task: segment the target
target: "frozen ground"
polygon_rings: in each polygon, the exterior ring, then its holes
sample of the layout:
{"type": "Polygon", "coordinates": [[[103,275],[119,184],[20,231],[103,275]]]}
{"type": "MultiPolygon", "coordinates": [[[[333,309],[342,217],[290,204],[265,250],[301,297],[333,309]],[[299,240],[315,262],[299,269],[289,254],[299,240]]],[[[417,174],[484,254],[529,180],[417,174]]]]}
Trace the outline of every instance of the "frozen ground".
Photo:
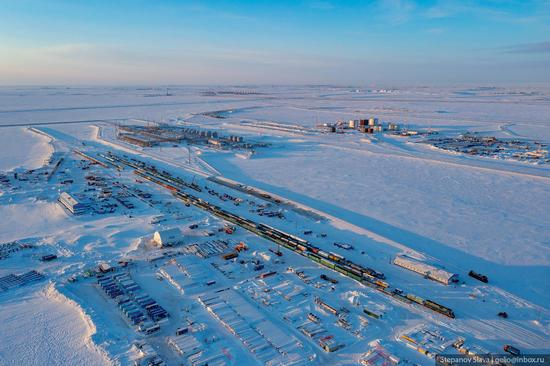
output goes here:
{"type": "MultiPolygon", "coordinates": [[[[54,150],[66,158],[50,183],[17,182],[0,196],[0,243],[17,240],[39,244],[39,249],[19,252],[0,262],[0,277],[37,268],[55,285],[34,285],[0,294],[0,332],[0,364],[38,364],[46,357],[54,364],[125,364],[134,357],[129,349],[136,336],[113,304],[87,279],[68,285],[67,280],[97,266],[100,261],[115,262],[126,255],[144,262],[131,270],[135,278],[174,315],[172,322],[184,322],[181,305],[190,303],[199,316],[208,316],[191,297],[178,295],[165,281],[160,287],[154,274],[157,266],[143,259],[156,254],[147,251],[141,238],[149,238],[155,229],[199,223],[202,231],[222,225],[197,209],[187,209],[168,194],[150,190],[161,204],[151,205],[133,199],[138,208],[109,214],[72,217],[55,202],[60,190],[81,194],[89,187],[82,176],[91,173],[145,189],[134,174],[94,167],[84,172],[78,164],[81,159],[71,152],[76,148],[95,153],[112,150],[140,158],[192,180],[235,196],[239,193],[204,180],[209,175],[220,175],[275,194],[335,219],[317,222],[285,209],[286,220],[254,217],[300,236],[305,229],[328,233],[329,238],[309,237],[326,250],[337,251],[331,241],[352,242],[357,251],[340,253],[384,271],[391,282],[425,297],[437,299],[454,308],[459,315],[452,321],[387,302],[388,319],[374,325],[375,333],[396,353],[424,365],[433,361],[413,355],[395,339],[397,333],[412,323],[427,322],[449,327],[497,352],[504,342],[514,342],[529,351],[550,350],[548,317],[550,305],[550,167],[445,153],[400,137],[334,134],[266,128],[263,121],[314,128],[317,123],[374,116],[385,122],[396,122],[420,129],[433,128],[447,135],[470,130],[506,138],[524,138],[550,143],[550,88],[415,88],[392,90],[327,87],[257,87],[258,94],[213,94],[204,92],[239,88],[172,87],[167,97],[165,88],[0,88],[0,171],[22,171],[42,166],[54,150]],[[131,118],[161,120],[219,131],[271,143],[270,147],[258,149],[253,157],[196,146],[188,147],[139,148],[117,141],[113,124],[131,118]],[[402,251],[460,274],[465,284],[445,287],[389,264],[390,257],[402,251]],[[490,276],[490,286],[481,285],[465,275],[470,268],[490,276]],[[39,261],[38,256],[54,251],[60,258],[48,265],[39,261]],[[502,308],[513,314],[510,322],[495,317],[502,308]],[[33,122],[46,136],[21,127],[33,122]],[[39,331],[31,343],[27,342],[28,330],[36,327],[39,331]],[[159,215],[166,217],[159,227],[150,222],[159,215]],[[206,112],[216,112],[224,118],[205,117],[206,112]],[[76,179],[73,185],[60,184],[61,179],[76,179]]],[[[356,364],[368,338],[337,354],[342,364],[356,364]]],[[[228,365],[247,358],[248,353],[232,340],[226,344],[228,365]]],[[[147,338],[171,364],[178,358],[164,345],[163,335],[147,338]]],[[[352,281],[326,298],[344,299],[360,287],[352,281]]],[[[201,192],[202,197],[244,215],[251,215],[243,205],[238,207],[201,192]]],[[[238,234],[238,238],[261,248],[264,243],[251,235],[238,234]]],[[[209,332],[227,332],[208,317],[209,332]]],[[[312,266],[288,256],[289,263],[312,270],[312,266]]],[[[221,279],[216,287],[236,285],[216,272],[221,279]]],[[[381,295],[369,293],[369,302],[383,302],[381,295]]],[[[236,272],[237,279],[248,281],[246,271],[236,272]]],[[[294,280],[298,277],[286,274],[282,277],[294,280]]],[[[174,332],[175,323],[164,328],[174,332]]],[[[327,355],[321,360],[336,360],[327,355]]]]}
{"type": "Polygon", "coordinates": [[[93,344],[91,338],[96,331],[95,326],[82,310],[79,305],[69,300],[57,291],[53,284],[17,292],[10,297],[5,294],[0,295],[0,340],[0,365],[60,365],[92,365],[97,366],[110,364],[106,355],[93,344]]]}
{"type": "Polygon", "coordinates": [[[10,203],[3,203],[0,207],[0,214],[4,219],[1,226],[2,230],[2,241],[16,240],[24,237],[43,236],[59,230],[59,227],[65,225],[67,220],[67,215],[59,205],[53,202],[31,201],[32,202],[10,203]],[[25,226],[20,224],[25,221],[25,226]]]}
{"type": "Polygon", "coordinates": [[[4,171],[11,170],[17,167],[32,169],[42,166],[49,157],[53,150],[47,137],[33,133],[24,127],[14,127],[12,128],[2,128],[0,132],[0,146],[2,146],[0,157],[0,171],[4,171]]]}

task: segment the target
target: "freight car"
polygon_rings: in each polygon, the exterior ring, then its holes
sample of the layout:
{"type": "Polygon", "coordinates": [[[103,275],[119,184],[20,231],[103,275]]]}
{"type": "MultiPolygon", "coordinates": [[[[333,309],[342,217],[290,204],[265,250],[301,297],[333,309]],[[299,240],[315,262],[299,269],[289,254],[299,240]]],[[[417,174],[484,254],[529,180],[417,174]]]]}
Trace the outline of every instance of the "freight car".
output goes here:
{"type": "Polygon", "coordinates": [[[453,310],[430,300],[425,300],[423,304],[426,307],[440,313],[445,315],[451,318],[455,318],[455,316],[453,310]]]}
{"type": "Polygon", "coordinates": [[[485,275],[483,275],[473,271],[474,270],[470,270],[468,274],[469,276],[478,280],[485,283],[488,283],[488,277],[485,275]]]}

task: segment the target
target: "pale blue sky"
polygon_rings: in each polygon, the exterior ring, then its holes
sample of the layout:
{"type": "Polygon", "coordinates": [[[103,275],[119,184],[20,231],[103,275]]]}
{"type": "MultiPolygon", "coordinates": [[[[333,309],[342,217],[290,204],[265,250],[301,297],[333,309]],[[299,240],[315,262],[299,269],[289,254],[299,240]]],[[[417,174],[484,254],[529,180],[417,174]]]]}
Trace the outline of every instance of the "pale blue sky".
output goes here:
{"type": "Polygon", "coordinates": [[[435,84],[483,82],[502,83],[550,81],[550,1],[443,0],[425,1],[399,0],[367,1],[95,1],[0,0],[0,84],[223,84],[246,83],[276,84],[325,83],[363,85],[373,83],[402,84],[435,84]]]}

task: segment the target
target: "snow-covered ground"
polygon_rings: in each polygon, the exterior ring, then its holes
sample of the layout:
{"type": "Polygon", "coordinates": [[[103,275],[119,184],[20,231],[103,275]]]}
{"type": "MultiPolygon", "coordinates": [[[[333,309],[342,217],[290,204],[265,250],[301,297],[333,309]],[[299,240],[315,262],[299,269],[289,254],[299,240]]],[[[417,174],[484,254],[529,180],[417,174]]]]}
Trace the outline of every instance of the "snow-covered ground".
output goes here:
{"type": "Polygon", "coordinates": [[[60,293],[52,283],[45,286],[13,293],[0,295],[0,340],[0,364],[5,365],[75,365],[110,365],[109,357],[92,342],[91,338],[96,331],[95,326],[88,316],[84,313],[78,304],[70,300],[60,293]]]}
{"type": "Polygon", "coordinates": [[[7,171],[19,167],[27,169],[34,169],[43,165],[49,158],[53,150],[49,140],[46,136],[36,134],[24,127],[15,127],[11,128],[2,128],[0,131],[0,146],[2,146],[0,157],[0,171],[7,171]]]}
{"type": "MultiPolygon", "coordinates": [[[[362,222],[374,229],[378,220],[439,241],[444,245],[453,247],[491,262],[510,265],[550,265],[550,253],[541,251],[549,234],[546,221],[549,208],[547,199],[550,193],[548,179],[453,165],[445,163],[407,157],[377,154],[329,146],[325,146],[295,153],[291,152],[274,156],[262,156],[247,160],[232,157],[227,165],[220,161],[219,167],[226,176],[243,180],[243,174],[248,182],[258,182],[281,192],[290,192],[328,208],[332,207],[333,213],[340,209],[347,210],[354,222],[362,222]],[[507,249],[510,243],[525,243],[520,256],[507,249]]],[[[423,244],[411,242],[411,246],[423,244]]]]}
{"type": "Polygon", "coordinates": [[[2,230],[2,241],[16,240],[24,237],[43,236],[48,235],[53,232],[57,232],[59,229],[67,224],[68,219],[67,215],[59,205],[53,202],[35,201],[30,202],[14,203],[3,203],[0,207],[0,214],[4,219],[1,226],[2,230]],[[25,225],[21,225],[24,221],[25,225]]]}
{"type": "MultiPolygon", "coordinates": [[[[147,262],[160,252],[147,246],[154,230],[175,227],[184,229],[187,244],[209,240],[205,233],[230,240],[233,245],[242,239],[253,248],[241,258],[258,258],[270,243],[240,229],[232,238],[216,230],[224,224],[198,208],[185,206],[168,192],[145,182],[127,169],[114,170],[90,164],[73,152],[75,148],[99,158],[108,151],[140,159],[203,187],[201,192],[186,190],[225,209],[300,236],[312,229],[307,240],[327,251],[333,251],[384,272],[392,285],[453,307],[458,319],[451,320],[394,302],[349,279],[341,282],[333,294],[324,286],[314,288],[286,271],[290,265],[320,274],[319,268],[302,258],[284,254],[285,264],[266,259],[266,269],[278,270],[277,280],[294,295],[300,289],[348,305],[354,297],[387,313],[383,321],[373,321],[370,337],[357,339],[338,328],[334,333],[348,340],[348,347],[334,355],[324,353],[285,319],[294,305],[256,305],[270,321],[307,344],[304,350],[318,352],[317,363],[355,364],[369,342],[379,339],[394,353],[423,365],[434,361],[415,355],[396,339],[405,328],[423,322],[449,329],[498,353],[505,342],[514,343],[529,353],[550,350],[550,284],[550,166],[447,153],[416,142],[419,138],[354,133],[332,134],[315,132],[315,124],[370,117],[420,130],[430,128],[444,135],[470,131],[507,138],[535,140],[550,144],[550,88],[413,88],[385,91],[331,87],[258,87],[255,95],[203,93],[226,88],[172,87],[169,96],[163,96],[163,89],[113,88],[0,88],[0,169],[10,182],[0,187],[0,244],[14,240],[34,245],[0,260],[0,277],[36,269],[45,275],[47,282],[0,293],[0,339],[0,364],[68,364],[126,364],[137,357],[131,343],[138,339],[149,342],[170,365],[179,358],[163,340],[192,317],[205,318],[201,335],[224,334],[223,356],[227,364],[237,364],[251,355],[198,303],[196,294],[182,294],[155,277],[158,267],[167,265],[166,261],[147,262]],[[88,276],[103,261],[115,264],[122,258],[132,258],[136,263],[129,271],[139,284],[173,315],[162,325],[160,335],[146,336],[132,328],[114,304],[88,276]],[[245,140],[269,143],[252,154],[241,151],[221,151],[201,144],[142,149],[116,139],[116,125],[132,118],[149,119],[244,136],[245,140]],[[390,264],[391,257],[403,252],[461,275],[460,285],[444,286],[390,264]],[[284,219],[258,215],[257,206],[266,202],[206,179],[218,175],[271,193],[288,202],[268,209],[284,213],[284,219]],[[98,202],[117,202],[114,213],[72,216],[55,201],[62,190],[98,202]],[[470,268],[490,277],[488,286],[466,276],[470,268]],[[207,191],[204,187],[243,199],[240,205],[207,191]],[[128,209],[105,193],[105,189],[136,206],[128,209]],[[40,256],[54,252],[60,257],[52,262],[40,262],[40,256]],[[332,245],[338,241],[354,244],[351,252],[332,245]],[[320,222],[300,209],[328,217],[320,222]],[[507,310],[510,320],[499,319],[495,313],[507,310]],[[37,131],[9,125],[26,125],[34,123],[37,131]],[[98,185],[90,176],[105,178],[105,185],[98,185]],[[37,327],[36,336],[28,342],[27,333],[37,327]],[[190,224],[200,226],[191,236],[190,224]],[[151,199],[139,195],[139,191],[151,194],[151,199]]],[[[234,288],[240,301],[257,301],[253,279],[258,274],[236,263],[192,258],[218,281],[213,289],[234,288]]],[[[297,301],[308,311],[318,310],[310,299],[297,301]]],[[[356,304],[353,312],[362,312],[356,304]]],[[[200,294],[214,291],[206,288],[200,294]]]]}

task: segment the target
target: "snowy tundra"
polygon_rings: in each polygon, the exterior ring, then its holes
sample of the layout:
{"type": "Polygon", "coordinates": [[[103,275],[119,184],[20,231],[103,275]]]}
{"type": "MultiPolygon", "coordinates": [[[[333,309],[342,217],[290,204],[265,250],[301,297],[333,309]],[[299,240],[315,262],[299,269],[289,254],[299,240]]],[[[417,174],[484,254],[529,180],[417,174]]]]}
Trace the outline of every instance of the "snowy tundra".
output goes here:
{"type": "Polygon", "coordinates": [[[506,160],[442,151],[421,143],[423,131],[449,137],[467,132],[539,143],[547,151],[550,140],[550,89],[541,87],[357,88],[331,86],[179,87],[163,88],[48,88],[30,87],[0,88],[0,303],[0,365],[73,365],[144,364],[152,359],[169,365],[190,364],[266,364],[270,346],[254,352],[228,329],[222,318],[203,302],[217,291],[229,289],[222,301],[238,316],[248,317],[258,340],[285,333],[300,346],[276,360],[283,363],[357,365],[375,352],[388,356],[387,361],[430,365],[436,353],[503,352],[504,345],[512,345],[526,354],[550,352],[550,164],[506,160]],[[110,154],[157,167],[201,188],[182,190],[255,222],[263,222],[359,264],[381,270],[391,287],[441,302],[453,309],[457,318],[451,319],[394,298],[289,251],[278,258],[273,243],[239,227],[228,231],[228,223],[199,207],[182,204],[170,191],[136,174],[131,167],[114,165],[104,158],[110,154]],[[252,149],[220,149],[205,141],[164,142],[152,147],[137,146],[119,139],[120,125],[154,125],[158,124],[241,136],[259,147],[252,149]],[[123,273],[171,315],[153,332],[130,322],[119,304],[102,290],[99,279],[123,273]],[[349,128],[327,133],[322,124],[349,126],[348,121],[373,117],[422,134],[405,136],[390,131],[367,134],[349,128]],[[458,275],[460,281],[447,286],[391,263],[400,254],[458,275]],[[237,260],[227,261],[218,256],[203,259],[189,250],[216,240],[225,241],[230,251],[239,241],[247,244],[237,260]],[[167,249],[152,246],[153,232],[181,228],[183,244],[167,249]],[[57,202],[60,192],[68,192],[91,205],[87,214],[76,216],[57,202]],[[278,198],[278,204],[218,182],[222,178],[278,198]],[[314,300],[316,296],[345,309],[337,319],[314,300]],[[45,278],[28,284],[19,277],[35,269],[45,278]],[[414,347],[401,336],[415,333],[426,337],[414,347]],[[320,336],[306,336],[305,324],[324,328],[320,336]],[[439,342],[417,329],[423,323],[439,335],[439,342]],[[487,285],[467,275],[470,269],[489,277],[487,285]],[[338,339],[343,346],[327,353],[322,346],[338,339]],[[116,272],[98,273],[100,263],[108,263],[116,272]],[[339,281],[334,285],[318,279],[322,272],[339,281]],[[365,315],[365,308],[384,314],[379,320],[365,315]],[[259,273],[277,272],[272,279],[258,280],[259,273]],[[193,340],[174,333],[184,326],[193,340]],[[177,348],[197,342],[192,353],[177,348]],[[75,151],[98,160],[95,164],[75,151]],[[51,254],[58,256],[52,261],[42,259],[51,254]],[[251,269],[261,262],[263,271],[251,269]],[[420,346],[432,350],[421,355],[420,346]]]}

